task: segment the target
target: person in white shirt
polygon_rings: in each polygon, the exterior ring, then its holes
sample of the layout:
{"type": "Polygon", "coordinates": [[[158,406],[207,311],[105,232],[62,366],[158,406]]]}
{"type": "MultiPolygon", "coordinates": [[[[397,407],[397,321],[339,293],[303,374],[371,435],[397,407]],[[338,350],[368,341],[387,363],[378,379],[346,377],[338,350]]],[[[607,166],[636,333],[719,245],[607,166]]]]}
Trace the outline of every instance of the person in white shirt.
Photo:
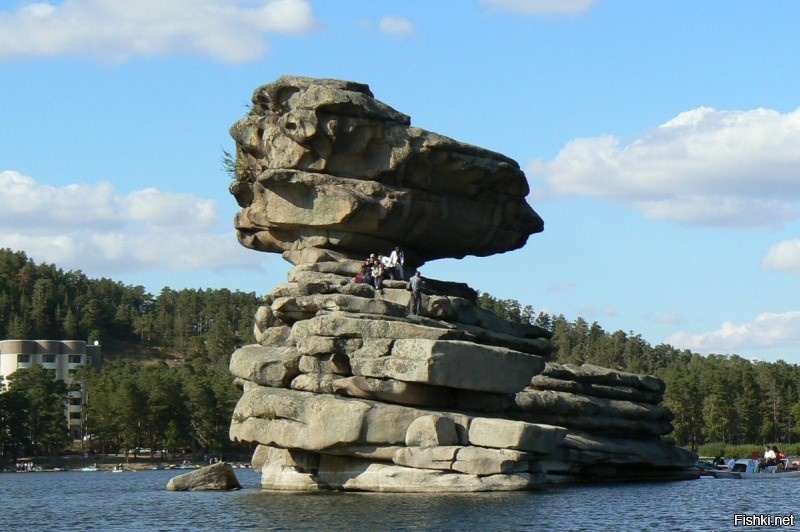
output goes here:
{"type": "Polygon", "coordinates": [[[764,460],[767,466],[776,465],[777,456],[774,450],[768,446],[765,446],[764,460]]]}
{"type": "Polygon", "coordinates": [[[389,256],[390,266],[392,269],[393,275],[395,271],[398,276],[399,276],[399,280],[405,280],[403,267],[404,261],[404,255],[402,251],[399,246],[396,246],[389,256]]]}

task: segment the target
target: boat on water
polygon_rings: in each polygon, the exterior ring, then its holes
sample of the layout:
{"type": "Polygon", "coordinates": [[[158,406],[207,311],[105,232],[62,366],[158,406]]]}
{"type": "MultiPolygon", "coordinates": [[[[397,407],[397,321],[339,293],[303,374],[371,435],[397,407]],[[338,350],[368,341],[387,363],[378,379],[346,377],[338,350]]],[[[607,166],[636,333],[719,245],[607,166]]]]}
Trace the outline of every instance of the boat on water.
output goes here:
{"type": "Polygon", "coordinates": [[[800,479],[800,470],[796,469],[790,469],[791,463],[788,459],[781,460],[778,465],[768,466],[763,466],[758,459],[736,459],[730,467],[725,469],[709,470],[704,471],[705,475],[717,478],[748,479],[764,480],[787,479],[800,479]]]}
{"type": "Polygon", "coordinates": [[[87,467],[82,467],[81,470],[83,472],[95,472],[100,470],[96,467],[98,466],[85,466],[87,467]]]}
{"type": "Polygon", "coordinates": [[[727,466],[723,464],[719,464],[719,465],[712,460],[700,458],[694,463],[694,468],[698,470],[700,478],[741,478],[739,474],[731,472],[727,466]]]}
{"type": "Polygon", "coordinates": [[[112,470],[110,471],[113,473],[121,473],[126,471],[122,464],[121,464],[114,466],[112,470]]]}
{"type": "Polygon", "coordinates": [[[701,478],[729,479],[741,479],[742,477],[740,473],[727,470],[708,470],[701,472],[701,478]]]}
{"type": "Polygon", "coordinates": [[[40,472],[44,470],[41,465],[35,465],[32,458],[21,458],[16,461],[15,472],[40,472]]]}

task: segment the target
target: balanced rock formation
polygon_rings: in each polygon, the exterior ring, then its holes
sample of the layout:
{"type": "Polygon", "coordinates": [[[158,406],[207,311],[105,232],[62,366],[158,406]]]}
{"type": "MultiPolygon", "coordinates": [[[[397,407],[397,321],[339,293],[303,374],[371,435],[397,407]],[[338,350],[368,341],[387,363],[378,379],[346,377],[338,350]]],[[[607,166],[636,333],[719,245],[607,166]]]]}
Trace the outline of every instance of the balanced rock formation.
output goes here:
{"type": "Polygon", "coordinates": [[[500,154],[410,126],[410,118],[374,98],[367,85],[346,81],[285,76],[254,91],[252,112],[230,128],[237,145],[237,177],[230,188],[242,209],[234,221],[241,244],[257,250],[279,252],[309,248],[333,250],[361,259],[365,254],[399,245],[405,250],[408,262],[419,264],[430,259],[471,255],[483,256],[523,246],[531,233],[543,231],[543,221],[524,200],[530,189],[518,163],[500,154]]]}
{"type": "Polygon", "coordinates": [[[657,379],[588,366],[577,367],[556,365],[549,332],[535,325],[507,322],[477,305],[477,293],[465,284],[427,279],[421,313],[409,314],[410,293],[403,280],[387,280],[382,290],[352,280],[368,254],[403,247],[409,265],[437,258],[498,253],[520,247],[544,225],[524,199],[529,189],[517,164],[504,156],[410,126],[409,118],[374,98],[366,85],[344,81],[285,77],[254,91],[252,113],[231,127],[237,146],[236,175],[230,189],[242,208],[235,222],[241,244],[257,250],[279,252],[294,266],[286,282],[272,289],[255,315],[255,344],[241,347],[232,356],[229,369],[244,392],[236,407],[229,432],[232,439],[259,443],[252,460],[266,489],[303,491],[329,489],[412,492],[522,490],[548,482],[612,479],[685,478],[695,457],[661,440],[671,429],[671,413],[660,405],[665,385],[657,379]]]}

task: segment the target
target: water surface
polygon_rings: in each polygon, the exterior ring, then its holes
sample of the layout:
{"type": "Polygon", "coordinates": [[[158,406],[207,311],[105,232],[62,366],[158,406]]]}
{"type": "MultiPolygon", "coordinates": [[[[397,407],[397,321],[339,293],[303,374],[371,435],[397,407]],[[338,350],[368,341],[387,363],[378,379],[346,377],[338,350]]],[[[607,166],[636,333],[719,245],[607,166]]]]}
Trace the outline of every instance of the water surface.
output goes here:
{"type": "Polygon", "coordinates": [[[679,482],[555,487],[529,492],[428,495],[424,494],[319,493],[289,494],[260,490],[258,473],[249,469],[237,469],[236,474],[244,489],[231,492],[166,492],[165,485],[178,471],[146,471],[115,474],[104,472],[12,473],[0,474],[0,530],[147,530],[332,530],[516,530],[734,530],[734,514],[798,515],[795,529],[800,530],[800,480],[733,480],[707,479],[679,482]]]}

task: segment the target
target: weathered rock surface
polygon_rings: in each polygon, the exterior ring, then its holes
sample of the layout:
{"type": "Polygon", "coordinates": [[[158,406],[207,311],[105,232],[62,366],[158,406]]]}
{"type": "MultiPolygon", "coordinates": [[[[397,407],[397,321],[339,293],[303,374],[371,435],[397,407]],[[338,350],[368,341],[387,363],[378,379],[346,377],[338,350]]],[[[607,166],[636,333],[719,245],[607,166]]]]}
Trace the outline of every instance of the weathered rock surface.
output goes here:
{"type": "Polygon", "coordinates": [[[491,448],[508,449],[514,449],[545,454],[551,454],[567,433],[566,429],[552,426],[518,422],[511,420],[492,418],[475,418],[470,425],[468,439],[474,445],[491,448]]]}
{"type": "Polygon", "coordinates": [[[301,355],[296,348],[290,346],[280,347],[249,345],[241,348],[234,352],[231,358],[229,370],[234,376],[264,386],[286,387],[300,373],[299,366],[301,355]]]}
{"type": "Polygon", "coordinates": [[[254,91],[251,113],[230,128],[237,145],[237,164],[240,172],[230,188],[242,208],[235,222],[241,244],[257,250],[279,252],[314,248],[329,249],[358,257],[399,244],[413,263],[444,257],[482,256],[522,247],[530,234],[543,230],[543,222],[524,200],[529,191],[526,178],[515,161],[498,153],[467,144],[410,125],[410,118],[376,99],[366,85],[354,82],[285,76],[254,91]]]}
{"type": "Polygon", "coordinates": [[[672,412],[661,406],[665,385],[657,379],[598,367],[555,364],[550,332],[534,325],[509,322],[478,306],[478,292],[463,283],[425,279],[419,312],[409,314],[411,296],[402,280],[386,280],[381,289],[352,280],[370,253],[387,253],[398,244],[405,252],[407,273],[429,259],[498,253],[522,246],[544,224],[524,200],[529,188],[518,164],[504,156],[410,126],[410,118],[374,98],[366,85],[345,81],[284,77],[255,91],[252,112],[230,129],[237,144],[236,176],[230,188],[241,208],[235,221],[240,243],[256,250],[276,252],[293,265],[286,280],[266,295],[254,318],[255,345],[240,347],[232,356],[229,369],[243,392],[232,416],[230,438],[258,443],[252,461],[264,488],[289,491],[346,490],[397,492],[493,491],[531,489],[548,482],[684,478],[696,457],[661,440],[672,430],[672,412]]]}
{"type": "Polygon", "coordinates": [[[451,390],[441,387],[402,381],[389,378],[385,379],[372,378],[361,376],[354,376],[346,378],[333,380],[332,384],[333,392],[340,395],[413,406],[422,406],[445,407],[451,404],[453,395],[451,390]]]}
{"type": "Polygon", "coordinates": [[[664,382],[652,376],[646,376],[612,370],[598,366],[587,364],[576,366],[569,364],[563,365],[554,363],[549,365],[541,374],[536,376],[532,383],[533,388],[551,389],[547,383],[557,380],[577,384],[576,389],[568,391],[577,391],[584,394],[605,397],[625,399],[636,399],[641,401],[657,403],[662,400],[665,387],[664,382]]]}
{"type": "Polygon", "coordinates": [[[170,479],[166,487],[167,491],[224,491],[228,490],[241,489],[241,486],[230,464],[226,462],[219,462],[170,479]]]}
{"type": "Polygon", "coordinates": [[[586,431],[600,435],[615,437],[643,438],[656,437],[669,434],[674,428],[671,423],[674,417],[671,411],[659,405],[663,397],[664,383],[653,377],[615,371],[592,365],[577,366],[548,363],[543,371],[532,379],[531,385],[515,396],[512,409],[514,418],[532,422],[555,424],[577,431],[586,431]]]}
{"type": "Polygon", "coordinates": [[[438,446],[426,448],[414,447],[401,448],[394,455],[393,462],[398,465],[426,469],[433,469],[458,472],[480,476],[526,472],[529,468],[529,461],[533,456],[521,452],[507,449],[492,449],[470,446],[465,447],[457,446],[438,446]]]}
{"type": "Polygon", "coordinates": [[[479,475],[458,473],[378,463],[354,458],[329,456],[325,455],[321,461],[318,477],[328,488],[361,491],[392,492],[468,492],[491,491],[509,491],[529,489],[542,482],[541,475],[537,478],[526,472],[510,474],[479,475]]]}
{"type": "Polygon", "coordinates": [[[452,340],[399,339],[394,342],[390,355],[377,357],[354,356],[351,363],[354,374],[370,377],[384,376],[402,381],[423,383],[461,389],[503,393],[512,393],[520,391],[528,385],[532,377],[543,369],[544,361],[539,357],[503,348],[478,345],[472,343],[452,340]]]}
{"type": "Polygon", "coordinates": [[[455,423],[452,419],[439,415],[423,415],[414,420],[406,431],[405,442],[406,447],[435,447],[456,445],[459,441],[457,428],[455,423]]]}

